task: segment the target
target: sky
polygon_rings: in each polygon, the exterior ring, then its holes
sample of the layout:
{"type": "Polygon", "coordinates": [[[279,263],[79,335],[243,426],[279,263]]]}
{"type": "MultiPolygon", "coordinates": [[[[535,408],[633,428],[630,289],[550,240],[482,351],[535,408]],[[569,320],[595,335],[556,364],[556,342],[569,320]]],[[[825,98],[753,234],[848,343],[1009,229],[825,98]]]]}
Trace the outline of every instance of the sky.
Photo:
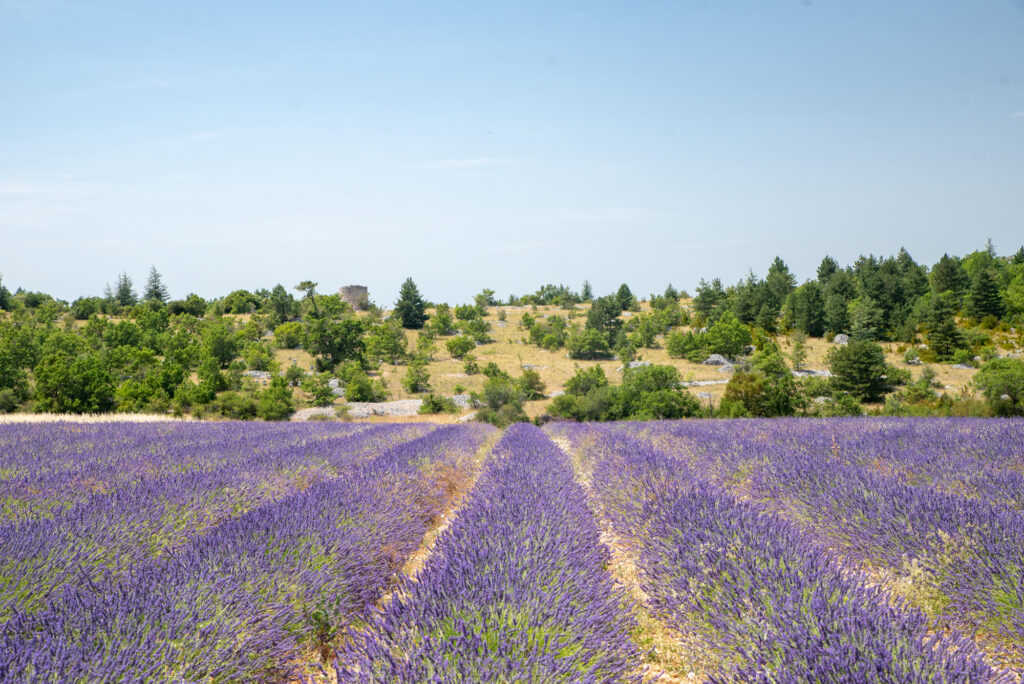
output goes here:
{"type": "Polygon", "coordinates": [[[6,287],[43,291],[65,299],[99,294],[124,271],[141,287],[154,265],[175,298],[194,292],[208,298],[312,279],[323,293],[351,283],[369,286],[371,300],[387,307],[410,276],[429,301],[464,302],[485,287],[503,296],[532,292],[544,283],[591,284],[598,295],[627,282],[636,295],[661,292],[668,283],[691,292],[701,278],[736,282],[752,271],[761,277],[778,254],[801,281],[811,276],[825,253],[846,265],[862,254],[889,255],[904,247],[922,264],[982,248],[989,237],[1002,255],[1024,244],[1024,0],[804,0],[476,2],[437,1],[279,2],[0,0],[0,274],[6,287]]]}

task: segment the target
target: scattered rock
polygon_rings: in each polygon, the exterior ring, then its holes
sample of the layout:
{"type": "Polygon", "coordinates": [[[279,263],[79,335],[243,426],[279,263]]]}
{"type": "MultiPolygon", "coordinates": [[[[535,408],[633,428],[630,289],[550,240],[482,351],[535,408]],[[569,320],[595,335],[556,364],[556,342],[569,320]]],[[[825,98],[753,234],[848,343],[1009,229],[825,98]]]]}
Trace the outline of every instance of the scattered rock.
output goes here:
{"type": "Polygon", "coordinates": [[[792,371],[794,376],[829,377],[833,376],[829,370],[800,369],[792,371]]]}
{"type": "Polygon", "coordinates": [[[551,398],[564,395],[566,391],[562,390],[557,390],[547,395],[551,398]]]}
{"type": "Polygon", "coordinates": [[[906,365],[911,365],[916,366],[923,365],[923,362],[919,359],[921,358],[912,358],[906,361],[905,360],[906,365]]]}
{"type": "Polygon", "coordinates": [[[837,345],[844,346],[848,344],[850,340],[849,335],[841,333],[836,335],[833,339],[833,343],[837,345]]]}
{"type": "Polygon", "coordinates": [[[290,420],[294,422],[304,422],[315,416],[324,416],[335,417],[336,415],[335,409],[331,407],[315,407],[313,408],[306,408],[298,410],[290,416],[290,420]]]}
{"type": "Polygon", "coordinates": [[[723,373],[731,373],[735,371],[735,366],[731,364],[726,365],[718,367],[718,372],[723,373]]]}
{"type": "Polygon", "coordinates": [[[698,387],[707,386],[728,384],[728,380],[703,380],[699,381],[691,381],[687,382],[685,381],[680,383],[680,387],[698,387]]]}
{"type": "MultiPolygon", "coordinates": [[[[650,366],[652,363],[645,361],[632,361],[628,365],[629,369],[633,369],[641,367],[650,366]]],[[[619,366],[616,370],[622,372],[625,368],[625,366],[619,366]]]]}
{"type": "Polygon", "coordinates": [[[341,385],[340,379],[336,378],[331,378],[328,380],[328,384],[331,389],[338,389],[341,385]]]}
{"type": "Polygon", "coordinates": [[[818,404],[826,404],[832,401],[830,397],[824,396],[818,396],[813,399],[813,403],[818,404]]]}
{"type": "Polygon", "coordinates": [[[703,360],[703,365],[714,365],[723,366],[732,365],[730,360],[720,354],[711,354],[704,362],[703,360]]]}
{"type": "Polygon", "coordinates": [[[471,421],[475,419],[477,414],[476,411],[472,413],[468,414],[459,418],[457,422],[463,423],[471,421]]]}
{"type": "Polygon", "coordinates": [[[961,363],[953,364],[951,368],[958,369],[974,370],[974,366],[967,364],[961,363]]]}
{"type": "Polygon", "coordinates": [[[272,378],[271,373],[266,371],[252,370],[242,371],[243,376],[261,380],[268,380],[272,378]]]}
{"type": "Polygon", "coordinates": [[[457,394],[452,396],[452,399],[456,405],[461,409],[465,409],[470,407],[470,396],[467,394],[457,394]]]}
{"type": "Polygon", "coordinates": [[[707,392],[699,392],[695,395],[699,398],[704,399],[711,399],[712,397],[711,393],[707,392]]]}
{"type": "Polygon", "coordinates": [[[353,418],[364,418],[372,416],[403,417],[416,416],[423,402],[419,398],[386,402],[348,402],[348,415],[353,418]]]}

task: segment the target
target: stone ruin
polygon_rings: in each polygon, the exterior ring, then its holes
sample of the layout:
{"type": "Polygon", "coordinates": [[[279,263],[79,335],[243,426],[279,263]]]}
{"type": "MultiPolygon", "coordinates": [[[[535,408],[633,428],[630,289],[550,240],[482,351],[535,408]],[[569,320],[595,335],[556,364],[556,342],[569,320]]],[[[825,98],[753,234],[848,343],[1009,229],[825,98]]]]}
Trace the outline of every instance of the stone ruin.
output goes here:
{"type": "Polygon", "coordinates": [[[355,311],[367,310],[369,305],[368,290],[367,286],[357,285],[342,286],[339,290],[339,294],[342,300],[350,305],[355,311]]]}

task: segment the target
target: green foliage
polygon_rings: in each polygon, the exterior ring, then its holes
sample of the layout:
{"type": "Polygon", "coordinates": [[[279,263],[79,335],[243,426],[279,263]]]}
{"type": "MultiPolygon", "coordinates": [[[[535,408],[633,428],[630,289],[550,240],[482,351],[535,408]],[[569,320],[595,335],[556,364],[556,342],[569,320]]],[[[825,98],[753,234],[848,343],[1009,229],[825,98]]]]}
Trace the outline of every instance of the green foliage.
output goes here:
{"type": "Polygon", "coordinates": [[[978,271],[972,279],[968,295],[966,299],[966,314],[976,320],[980,320],[987,316],[992,316],[997,319],[1003,316],[1005,309],[1004,303],[1000,293],[1000,287],[997,273],[991,268],[985,268],[978,271]]]}
{"type": "Polygon", "coordinates": [[[453,399],[448,397],[444,397],[431,393],[423,398],[423,402],[418,412],[421,414],[433,414],[446,413],[455,414],[459,413],[459,408],[453,399]]]}
{"type": "Polygon", "coordinates": [[[564,386],[566,394],[580,396],[586,395],[592,390],[608,386],[609,383],[601,366],[596,365],[586,369],[576,366],[574,376],[567,380],[564,386]]]}
{"type": "Polygon", "coordinates": [[[548,409],[551,414],[580,421],[594,421],[632,419],[646,420],[661,418],[678,418],[701,415],[699,403],[687,391],[679,387],[680,380],[678,372],[673,366],[652,365],[624,371],[623,385],[613,387],[608,384],[603,372],[598,365],[586,370],[578,367],[574,376],[566,384],[566,394],[556,397],[548,409]]]}
{"type": "Polygon", "coordinates": [[[568,336],[566,343],[570,358],[577,359],[602,359],[611,357],[611,352],[606,335],[597,330],[588,329],[581,331],[576,331],[568,336]]]}
{"type": "Polygon", "coordinates": [[[973,382],[981,390],[990,409],[994,415],[1005,416],[1024,416],[1024,360],[1013,358],[998,358],[985,363],[974,377],[973,382]]]}
{"type": "Polygon", "coordinates": [[[175,300],[168,303],[167,308],[169,314],[174,315],[180,315],[185,314],[197,317],[202,316],[206,311],[208,304],[203,298],[191,292],[185,300],[175,300]]]}
{"type": "Polygon", "coordinates": [[[123,307],[127,307],[135,305],[138,301],[137,295],[134,289],[132,280],[126,273],[122,272],[118,277],[115,287],[112,289],[108,286],[106,289],[106,297],[116,302],[123,307]]]}
{"type": "Polygon", "coordinates": [[[303,324],[298,322],[285,322],[277,326],[274,330],[274,341],[277,347],[281,349],[296,349],[301,345],[305,336],[305,330],[303,324]]]}
{"type": "Polygon", "coordinates": [[[55,333],[65,339],[54,342],[53,338],[47,341],[47,350],[33,370],[35,385],[34,397],[36,401],[37,410],[61,413],[93,413],[111,411],[115,405],[114,395],[115,387],[112,378],[99,354],[86,348],[81,338],[65,333],[55,333]]]}
{"type": "Polygon", "coordinates": [[[142,297],[143,301],[156,301],[164,305],[168,301],[169,297],[167,289],[162,280],[161,276],[154,266],[151,266],[145,288],[142,297]]]}
{"type": "Polygon", "coordinates": [[[411,277],[405,280],[400,288],[399,297],[395,305],[393,315],[400,323],[403,328],[412,329],[422,329],[428,318],[426,311],[426,303],[421,296],[415,283],[411,277]]]}
{"type": "Polygon", "coordinates": [[[436,307],[435,314],[431,317],[427,326],[435,335],[442,336],[448,336],[456,333],[457,329],[450,307],[446,304],[441,304],[436,307]]]}
{"type": "Polygon", "coordinates": [[[627,284],[623,283],[618,289],[615,295],[616,300],[620,311],[630,311],[637,307],[636,299],[627,284]]]}
{"type": "Polygon", "coordinates": [[[453,358],[459,359],[463,358],[472,350],[476,348],[476,343],[471,337],[464,335],[460,335],[447,341],[446,348],[453,358]]]}
{"type": "Polygon", "coordinates": [[[479,373],[480,369],[477,362],[477,358],[471,354],[465,354],[463,357],[463,367],[465,375],[473,375],[479,373]]]}
{"type": "Polygon", "coordinates": [[[17,365],[14,353],[0,345],[0,396],[0,413],[12,411],[29,397],[29,387],[27,375],[24,369],[17,365]]]}
{"type": "Polygon", "coordinates": [[[304,346],[309,353],[317,357],[317,365],[325,371],[345,361],[362,359],[364,354],[374,359],[395,359],[404,356],[407,341],[401,330],[392,325],[374,325],[365,339],[363,335],[368,325],[361,319],[353,317],[341,320],[315,319],[308,321],[305,326],[304,346]]]}
{"type": "Polygon", "coordinates": [[[528,418],[523,409],[523,395],[518,385],[506,376],[497,376],[487,380],[484,384],[481,395],[473,395],[474,402],[481,405],[477,413],[477,420],[489,423],[498,427],[504,427],[516,422],[527,422],[528,418]]]}
{"type": "Polygon", "coordinates": [[[425,392],[431,389],[429,382],[430,376],[425,363],[416,361],[410,364],[401,381],[403,386],[408,393],[420,393],[425,392]]]}
{"type": "Polygon", "coordinates": [[[587,314],[585,326],[586,330],[600,333],[609,347],[614,339],[616,334],[621,327],[622,321],[618,318],[622,310],[619,299],[611,296],[606,296],[594,300],[587,314]]]}
{"type": "Polygon", "coordinates": [[[268,345],[264,343],[250,343],[243,348],[242,353],[242,358],[249,370],[266,371],[275,370],[277,365],[272,351],[268,345]]]}
{"type": "Polygon", "coordinates": [[[350,402],[379,402],[387,400],[388,394],[386,387],[382,380],[375,378],[372,379],[361,371],[360,373],[350,375],[347,381],[345,395],[346,400],[350,402]]]}
{"type": "Polygon", "coordinates": [[[262,306],[262,299],[248,290],[240,289],[232,292],[222,300],[222,306],[225,313],[241,314],[254,313],[259,311],[262,306]]]}
{"type": "Polygon", "coordinates": [[[927,299],[923,319],[929,349],[940,362],[952,359],[957,350],[966,348],[966,341],[963,334],[957,326],[954,316],[955,311],[954,296],[950,291],[943,294],[933,296],[927,299]]]}
{"type": "Polygon", "coordinates": [[[704,338],[704,347],[709,354],[720,354],[729,358],[735,358],[741,355],[751,342],[751,332],[749,328],[734,317],[731,312],[726,312],[709,328],[704,338]]]}
{"type": "Polygon", "coordinates": [[[522,375],[518,380],[518,385],[524,400],[535,400],[542,399],[546,397],[545,391],[546,387],[537,371],[528,369],[523,371],[522,375]]]}
{"type": "Polygon", "coordinates": [[[792,327],[812,337],[821,337],[825,330],[826,313],[824,296],[820,285],[814,281],[808,281],[793,291],[786,300],[786,311],[787,317],[792,327]]]}
{"type": "Polygon", "coordinates": [[[280,283],[276,284],[267,297],[263,309],[269,314],[271,326],[278,326],[288,320],[295,312],[297,307],[293,297],[280,283]]]}
{"type": "Polygon", "coordinates": [[[848,392],[862,401],[877,401],[889,388],[885,378],[886,366],[883,348],[872,341],[852,340],[847,345],[834,347],[829,350],[826,359],[833,377],[832,382],[836,390],[848,392]]]}
{"type": "Polygon", "coordinates": [[[302,380],[302,387],[304,391],[311,395],[310,401],[312,406],[323,407],[332,405],[335,399],[332,388],[330,387],[328,374],[323,373],[319,374],[305,376],[302,380]]]}
{"type": "Polygon", "coordinates": [[[201,335],[203,352],[217,361],[222,368],[238,355],[239,347],[239,341],[229,323],[225,321],[208,322],[203,328],[201,335]]]}

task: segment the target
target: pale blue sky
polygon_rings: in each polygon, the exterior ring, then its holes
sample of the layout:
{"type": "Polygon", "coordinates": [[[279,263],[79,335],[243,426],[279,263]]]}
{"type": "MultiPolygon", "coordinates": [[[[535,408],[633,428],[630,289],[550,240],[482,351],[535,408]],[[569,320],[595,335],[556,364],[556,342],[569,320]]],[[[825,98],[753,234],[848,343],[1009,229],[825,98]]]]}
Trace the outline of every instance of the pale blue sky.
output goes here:
{"type": "Polygon", "coordinates": [[[845,264],[861,253],[890,254],[905,245],[917,260],[931,264],[945,251],[967,254],[991,238],[1002,254],[1024,243],[1024,4],[1021,0],[624,2],[119,2],[0,0],[0,273],[6,286],[47,291],[64,298],[97,293],[123,269],[140,284],[155,263],[176,298],[192,290],[206,297],[311,279],[325,292],[348,283],[366,283],[378,304],[393,303],[402,280],[411,275],[430,300],[466,301],[483,287],[521,294],[549,281],[578,287],[588,277],[600,295],[625,281],[640,295],[717,276],[734,283],[750,269],[762,275],[778,253],[803,280],[826,252],[845,264]]]}

